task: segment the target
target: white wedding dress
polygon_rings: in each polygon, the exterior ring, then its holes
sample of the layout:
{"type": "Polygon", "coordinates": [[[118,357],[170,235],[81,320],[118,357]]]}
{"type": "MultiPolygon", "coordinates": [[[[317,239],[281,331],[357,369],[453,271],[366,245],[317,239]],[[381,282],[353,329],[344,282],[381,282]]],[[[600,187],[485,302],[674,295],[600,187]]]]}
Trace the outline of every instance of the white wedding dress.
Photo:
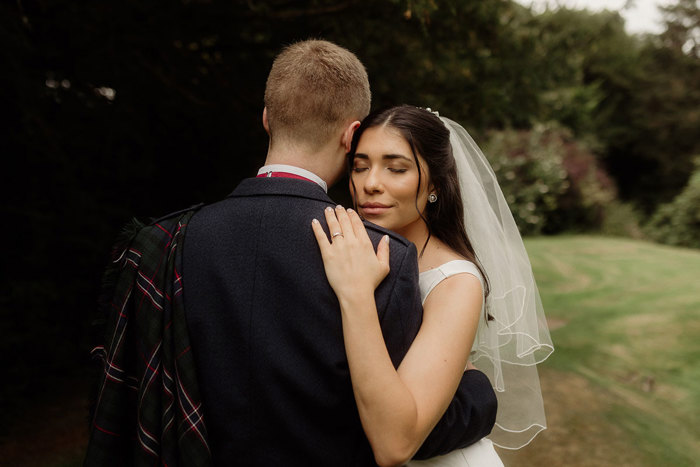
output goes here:
{"type": "MultiPolygon", "coordinates": [[[[503,463],[496,452],[491,441],[487,438],[483,438],[477,442],[465,448],[456,450],[444,455],[421,461],[412,460],[406,465],[417,467],[421,466],[438,467],[503,467],[503,463]]],[[[443,280],[456,274],[467,273],[471,274],[478,278],[484,289],[484,281],[477,267],[469,261],[463,260],[455,260],[443,264],[433,269],[420,273],[419,278],[419,287],[423,304],[433,288],[443,280]]]]}

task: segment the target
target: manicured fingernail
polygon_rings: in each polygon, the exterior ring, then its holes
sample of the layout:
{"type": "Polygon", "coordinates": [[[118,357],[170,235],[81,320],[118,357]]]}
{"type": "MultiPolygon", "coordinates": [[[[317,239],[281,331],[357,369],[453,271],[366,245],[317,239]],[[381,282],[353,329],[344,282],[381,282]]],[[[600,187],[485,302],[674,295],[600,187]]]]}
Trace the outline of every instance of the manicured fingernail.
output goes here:
{"type": "Polygon", "coordinates": [[[325,210],[328,212],[331,212],[332,211],[332,207],[328,206],[325,210]]]}
{"type": "Polygon", "coordinates": [[[318,220],[314,218],[312,221],[312,224],[319,224],[319,221],[318,220]]]}
{"type": "Polygon", "coordinates": [[[348,207],[347,212],[351,213],[355,211],[351,208],[349,208],[348,207]]]}
{"type": "Polygon", "coordinates": [[[390,239],[388,235],[386,235],[383,237],[383,241],[388,244],[390,241],[390,239]]]}
{"type": "Polygon", "coordinates": [[[342,205],[338,205],[337,204],[336,209],[341,210],[343,210],[344,209],[342,205]]]}

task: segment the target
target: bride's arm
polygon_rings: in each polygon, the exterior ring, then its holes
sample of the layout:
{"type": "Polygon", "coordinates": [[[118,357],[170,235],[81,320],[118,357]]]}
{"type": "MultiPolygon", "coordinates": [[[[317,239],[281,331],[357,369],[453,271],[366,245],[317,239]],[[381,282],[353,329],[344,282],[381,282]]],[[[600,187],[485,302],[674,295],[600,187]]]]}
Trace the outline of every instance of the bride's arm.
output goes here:
{"type": "Polygon", "coordinates": [[[463,373],[481,313],[481,287],[477,278],[467,274],[457,275],[445,280],[432,291],[424,306],[423,324],[409,351],[397,370],[393,367],[383,339],[374,301],[374,290],[388,272],[388,243],[381,241],[376,256],[359,217],[355,213],[337,209],[338,221],[332,210],[326,217],[332,233],[342,231],[344,236],[330,244],[319,224],[313,225],[324,260],[327,276],[340,301],[345,343],[355,396],[363,426],[379,464],[384,465],[400,464],[410,459],[426,438],[452,400],[463,373]]]}
{"type": "Polygon", "coordinates": [[[450,277],[434,289],[425,304],[423,325],[397,372],[391,364],[382,338],[371,292],[357,292],[353,297],[340,297],[345,342],[355,395],[363,426],[380,465],[402,464],[412,457],[441,417],[452,400],[463,373],[480,313],[480,285],[477,279],[467,274],[450,277]]]}

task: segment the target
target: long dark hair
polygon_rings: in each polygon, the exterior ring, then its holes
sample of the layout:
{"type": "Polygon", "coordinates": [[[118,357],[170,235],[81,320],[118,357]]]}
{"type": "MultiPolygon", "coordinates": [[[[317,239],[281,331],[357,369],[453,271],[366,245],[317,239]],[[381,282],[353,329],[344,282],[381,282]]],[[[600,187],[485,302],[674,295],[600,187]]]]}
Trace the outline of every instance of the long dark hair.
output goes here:
{"type": "MultiPolygon", "coordinates": [[[[455,160],[452,153],[449,131],[437,115],[427,110],[407,105],[402,105],[372,112],[364,119],[354,135],[348,157],[349,169],[352,169],[354,156],[361,136],[367,129],[380,126],[386,126],[399,131],[410,147],[419,173],[418,185],[416,189],[416,208],[428,229],[428,237],[421,250],[421,256],[432,234],[468,260],[476,265],[484,279],[484,297],[488,295],[490,288],[488,279],[475,253],[464,226],[464,211],[455,160]],[[420,154],[427,164],[431,182],[437,195],[437,202],[429,203],[422,214],[417,204],[421,183],[421,165],[416,154],[420,154]]],[[[350,180],[356,193],[351,171],[350,180]]]]}

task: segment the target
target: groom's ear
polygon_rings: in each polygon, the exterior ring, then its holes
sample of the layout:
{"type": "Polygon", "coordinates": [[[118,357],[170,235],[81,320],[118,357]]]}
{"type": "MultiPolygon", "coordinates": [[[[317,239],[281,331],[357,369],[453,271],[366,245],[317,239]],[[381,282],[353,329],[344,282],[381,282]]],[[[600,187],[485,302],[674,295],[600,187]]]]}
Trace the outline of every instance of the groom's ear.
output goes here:
{"type": "Polygon", "coordinates": [[[352,141],[355,131],[360,127],[360,121],[354,121],[348,126],[344,132],[341,140],[341,144],[345,146],[345,152],[349,154],[350,150],[352,141]]]}
{"type": "Polygon", "coordinates": [[[267,109],[265,106],[262,115],[262,122],[263,126],[268,134],[269,135],[270,134],[268,117],[267,114],[267,109]]]}

